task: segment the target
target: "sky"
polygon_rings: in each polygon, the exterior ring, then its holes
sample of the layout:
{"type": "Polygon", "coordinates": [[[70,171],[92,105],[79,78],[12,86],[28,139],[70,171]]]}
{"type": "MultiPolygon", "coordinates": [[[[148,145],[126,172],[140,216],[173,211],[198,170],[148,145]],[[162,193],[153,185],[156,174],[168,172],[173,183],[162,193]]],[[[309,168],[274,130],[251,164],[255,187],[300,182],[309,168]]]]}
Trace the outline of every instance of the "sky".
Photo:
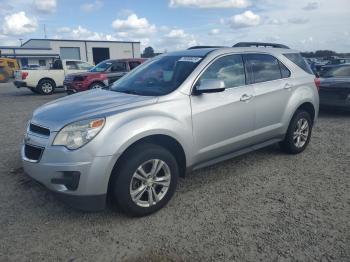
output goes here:
{"type": "Polygon", "coordinates": [[[158,52],[177,50],[187,48],[194,45],[222,45],[229,46],[242,41],[260,41],[281,43],[302,51],[313,51],[321,49],[333,50],[339,52],[350,52],[350,0],[273,0],[122,0],[12,0],[0,0],[0,45],[20,45],[20,39],[27,40],[31,38],[45,38],[44,27],[45,25],[47,38],[68,39],[141,41],[142,49],[150,45],[158,52]]]}

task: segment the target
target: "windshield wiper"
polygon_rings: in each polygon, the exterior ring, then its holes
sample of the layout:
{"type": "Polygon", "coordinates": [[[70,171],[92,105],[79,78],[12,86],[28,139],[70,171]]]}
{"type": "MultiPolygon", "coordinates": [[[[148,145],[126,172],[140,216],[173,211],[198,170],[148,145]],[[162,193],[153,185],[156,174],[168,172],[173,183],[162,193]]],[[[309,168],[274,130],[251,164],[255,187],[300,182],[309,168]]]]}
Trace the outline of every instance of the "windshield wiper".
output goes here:
{"type": "Polygon", "coordinates": [[[117,92],[129,94],[138,95],[144,96],[144,94],[135,90],[114,90],[117,92]]]}

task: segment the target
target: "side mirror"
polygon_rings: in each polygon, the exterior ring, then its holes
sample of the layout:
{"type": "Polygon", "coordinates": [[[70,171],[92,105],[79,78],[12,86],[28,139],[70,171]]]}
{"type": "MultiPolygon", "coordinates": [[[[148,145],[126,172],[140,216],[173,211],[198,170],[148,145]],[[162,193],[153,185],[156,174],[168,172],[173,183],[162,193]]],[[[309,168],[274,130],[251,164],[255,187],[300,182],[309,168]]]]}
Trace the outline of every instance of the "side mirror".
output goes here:
{"type": "Polygon", "coordinates": [[[200,80],[195,87],[195,94],[210,93],[221,92],[225,90],[225,84],[222,80],[216,79],[202,79],[204,80],[200,80]]]}

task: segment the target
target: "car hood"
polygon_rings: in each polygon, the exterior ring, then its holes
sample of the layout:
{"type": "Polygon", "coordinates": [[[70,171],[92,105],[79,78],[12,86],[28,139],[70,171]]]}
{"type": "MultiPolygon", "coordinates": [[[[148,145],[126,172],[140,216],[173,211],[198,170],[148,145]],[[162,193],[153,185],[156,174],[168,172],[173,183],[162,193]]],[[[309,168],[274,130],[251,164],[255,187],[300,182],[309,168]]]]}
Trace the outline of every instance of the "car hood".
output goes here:
{"type": "Polygon", "coordinates": [[[73,122],[85,119],[101,117],[105,117],[119,113],[130,109],[144,106],[155,103],[157,102],[157,98],[149,96],[140,96],[105,90],[99,90],[97,89],[76,94],[58,99],[43,105],[34,111],[33,115],[32,122],[48,128],[52,131],[59,131],[64,126],[73,122]]]}
{"type": "Polygon", "coordinates": [[[93,72],[88,71],[84,72],[80,72],[74,73],[69,74],[69,76],[90,76],[102,74],[106,73],[104,72],[93,72]]]}

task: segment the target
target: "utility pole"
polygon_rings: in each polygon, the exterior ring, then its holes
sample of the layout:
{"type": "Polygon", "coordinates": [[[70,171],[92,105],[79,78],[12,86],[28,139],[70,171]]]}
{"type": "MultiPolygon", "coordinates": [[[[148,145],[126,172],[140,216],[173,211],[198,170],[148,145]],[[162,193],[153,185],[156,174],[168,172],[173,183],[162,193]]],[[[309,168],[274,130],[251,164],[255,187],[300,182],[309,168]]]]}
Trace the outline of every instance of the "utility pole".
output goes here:
{"type": "Polygon", "coordinates": [[[46,24],[44,24],[44,38],[47,39],[46,26],[46,24]]]}

